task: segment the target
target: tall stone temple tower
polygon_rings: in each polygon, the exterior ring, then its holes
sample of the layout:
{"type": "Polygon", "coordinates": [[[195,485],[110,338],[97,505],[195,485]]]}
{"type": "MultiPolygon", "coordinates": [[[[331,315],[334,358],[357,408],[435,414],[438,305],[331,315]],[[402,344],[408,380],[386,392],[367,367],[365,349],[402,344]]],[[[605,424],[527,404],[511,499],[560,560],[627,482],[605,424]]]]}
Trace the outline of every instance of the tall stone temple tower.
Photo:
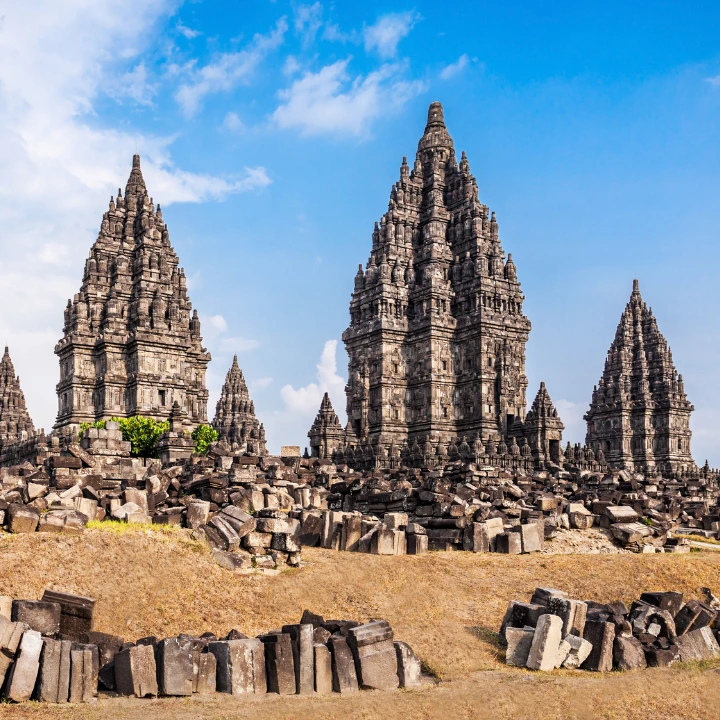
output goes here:
{"type": "Polygon", "coordinates": [[[602,450],[607,462],[614,466],[641,472],[681,472],[696,467],[690,452],[691,432],[689,428],[690,414],[694,408],[687,399],[682,378],[677,372],[667,342],[658,329],[656,319],[641,297],[638,281],[634,280],[632,294],[621,318],[607,356],[602,377],[593,391],[590,408],[584,417],[587,422],[586,443],[596,451],[602,450]]]}
{"type": "Polygon", "coordinates": [[[430,439],[445,443],[464,438],[498,439],[507,435],[509,428],[524,421],[526,404],[525,348],[531,325],[523,313],[523,297],[511,254],[506,258],[500,242],[497,218],[478,200],[478,187],[464,152],[458,163],[440,103],[431,103],[427,123],[412,169],[403,157],[399,181],[392,187],[388,209],[373,232],[372,247],[367,265],[358,269],[350,306],[351,324],[342,335],[349,355],[347,394],[347,443],[366,441],[387,448],[430,439]]]}
{"type": "Polygon", "coordinates": [[[5,347],[4,354],[0,363],[0,449],[7,446],[29,439],[34,433],[34,426],[26,407],[24,395],[20,386],[20,379],[15,374],[14,367],[9,354],[8,347],[5,347]]]}
{"type": "Polygon", "coordinates": [[[202,346],[199,319],[188,298],[185,274],[171,245],[167,226],[163,221],[161,209],[149,197],[141,171],[139,156],[135,154],[124,197],[118,190],[117,200],[111,198],[98,237],[90,251],[81,288],[65,310],[64,335],[55,347],[60,363],[60,381],[57,386],[59,409],[55,427],[75,426],[84,421],[139,415],[168,418],[175,401],[185,409],[192,424],[207,422],[206,368],[211,356],[202,346]]]}
{"type": "Polygon", "coordinates": [[[250,454],[267,455],[264,425],[256,419],[254,404],[250,397],[246,383],[235,354],[231,367],[228,372],[216,408],[216,413],[212,423],[214,428],[218,433],[219,440],[225,441],[232,446],[244,446],[250,454]]]}
{"type": "Polygon", "coordinates": [[[323,459],[331,457],[333,450],[341,446],[344,442],[345,433],[337,415],[334,410],[327,392],[325,391],[320,407],[313,424],[308,434],[310,440],[311,456],[323,459]]]}

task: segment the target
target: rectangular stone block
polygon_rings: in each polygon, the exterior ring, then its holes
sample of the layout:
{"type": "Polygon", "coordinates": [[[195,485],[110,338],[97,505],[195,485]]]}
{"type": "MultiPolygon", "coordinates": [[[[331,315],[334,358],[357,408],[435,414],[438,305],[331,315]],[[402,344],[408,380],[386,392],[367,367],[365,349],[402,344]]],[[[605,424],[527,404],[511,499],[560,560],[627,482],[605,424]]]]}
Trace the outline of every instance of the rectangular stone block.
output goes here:
{"type": "Polygon", "coordinates": [[[532,628],[521,628],[507,627],[505,631],[505,635],[507,643],[506,658],[506,664],[518,667],[526,667],[535,632],[532,628]]]}
{"type": "Polygon", "coordinates": [[[193,689],[197,694],[211,694],[216,692],[217,684],[217,661],[215,655],[209,652],[204,652],[199,655],[196,680],[193,689]]]}
{"type": "Polygon", "coordinates": [[[613,659],[612,655],[615,636],[615,626],[612,622],[594,621],[587,621],[585,625],[584,638],[592,645],[592,649],[586,660],[582,663],[581,668],[587,670],[592,670],[600,672],[608,672],[612,670],[613,659]]]}
{"type": "Polygon", "coordinates": [[[12,621],[26,623],[30,628],[44,635],[56,635],[60,630],[61,608],[59,604],[51,602],[36,601],[28,600],[16,600],[13,602],[12,615],[12,621]]]}
{"type": "Polygon", "coordinates": [[[236,695],[243,694],[259,694],[267,691],[265,649],[262,642],[258,639],[252,638],[212,642],[208,646],[208,651],[216,657],[217,691],[236,695]]]}
{"type": "Polygon", "coordinates": [[[408,534],[406,539],[407,553],[413,555],[422,555],[427,553],[429,548],[429,538],[423,534],[408,534]]]}
{"type": "Polygon", "coordinates": [[[265,660],[267,683],[267,691],[280,694],[296,694],[296,684],[293,651],[290,635],[283,633],[275,635],[265,635],[258,638],[263,642],[265,650],[265,660]]]}
{"type": "Polygon", "coordinates": [[[115,679],[117,692],[122,695],[139,697],[158,696],[158,691],[156,667],[153,645],[138,645],[121,651],[115,656],[115,679]]]}
{"type": "Polygon", "coordinates": [[[332,636],[328,642],[332,660],[333,691],[343,694],[350,693],[358,691],[358,682],[353,655],[345,638],[338,636],[332,636]]]}
{"type": "Polygon", "coordinates": [[[63,703],[68,702],[70,690],[71,670],[71,660],[72,642],[68,640],[61,640],[60,657],[59,673],[58,684],[58,703],[63,703]]]}
{"type": "Polygon", "coordinates": [[[570,634],[563,639],[570,646],[570,650],[562,664],[563,667],[570,669],[578,669],[588,657],[592,649],[592,645],[585,639],[576,635],[570,634]]]}
{"type": "Polygon", "coordinates": [[[536,670],[547,671],[554,669],[556,665],[559,646],[562,639],[562,620],[555,615],[545,614],[539,618],[534,634],[526,666],[530,669],[536,670]]]}
{"type": "Polygon", "coordinates": [[[167,638],[158,642],[155,648],[155,657],[157,669],[158,689],[160,694],[170,696],[188,696],[192,694],[193,674],[192,639],[186,635],[180,638],[167,638]]]}
{"type": "Polygon", "coordinates": [[[520,533],[522,541],[522,553],[538,552],[542,551],[544,540],[544,532],[542,528],[539,524],[533,522],[524,525],[520,525],[520,533]]]}
{"type": "Polygon", "coordinates": [[[395,555],[395,531],[381,524],[371,538],[371,553],[381,555],[395,555]]]}
{"type": "Polygon", "coordinates": [[[57,703],[60,675],[60,669],[61,651],[62,641],[44,638],[40,663],[38,688],[37,692],[38,698],[41,702],[57,703]]]}
{"type": "Polygon", "coordinates": [[[500,553],[509,554],[521,554],[522,550],[522,540],[520,534],[515,532],[509,532],[507,533],[499,534],[496,538],[496,551],[500,553]]]}
{"type": "Polygon", "coordinates": [[[349,638],[348,642],[354,655],[358,685],[365,689],[372,689],[387,690],[397,688],[399,684],[397,668],[397,654],[392,639],[385,640],[380,642],[360,646],[356,646],[349,638]]]}
{"type": "Polygon", "coordinates": [[[6,697],[14,702],[23,702],[29,700],[34,690],[40,666],[40,659],[43,647],[43,640],[40,632],[28,630],[23,633],[18,652],[9,674],[6,684],[6,697]]]}
{"type": "Polygon", "coordinates": [[[692,660],[710,660],[720,657],[720,647],[710,627],[707,626],[694,630],[677,637],[675,642],[679,650],[680,659],[684,662],[692,660]]]}
{"type": "Polygon", "coordinates": [[[314,628],[312,624],[283,625],[282,632],[290,635],[292,644],[293,656],[296,684],[296,693],[302,695],[313,694],[314,688],[314,663],[313,638],[314,628]]]}
{"type": "Polygon", "coordinates": [[[360,539],[362,536],[362,516],[351,515],[345,518],[343,525],[343,529],[341,539],[341,550],[349,552],[357,552],[360,539]]]}
{"type": "Polygon", "coordinates": [[[69,701],[73,703],[90,702],[94,696],[96,688],[93,683],[93,659],[91,650],[76,648],[71,649],[71,664],[69,701]]]}
{"type": "Polygon", "coordinates": [[[407,643],[400,641],[394,641],[394,645],[396,652],[398,681],[401,688],[408,688],[419,687],[422,682],[422,675],[421,664],[419,660],[415,655],[412,649],[407,643]]]}
{"type": "Polygon", "coordinates": [[[331,694],[333,690],[332,660],[330,650],[323,644],[313,644],[314,664],[314,670],[315,672],[314,683],[315,693],[322,695],[331,694]]]}
{"type": "Polygon", "coordinates": [[[54,591],[46,589],[43,594],[42,601],[60,604],[61,609],[60,624],[60,633],[79,640],[81,635],[92,631],[96,599],[73,594],[54,591]]]}
{"type": "Polygon", "coordinates": [[[0,617],[4,617],[8,620],[11,620],[12,610],[12,605],[13,599],[9,596],[0,596],[0,617]]]}
{"type": "Polygon", "coordinates": [[[8,530],[13,533],[28,533],[35,532],[39,523],[40,517],[40,513],[36,508],[13,503],[9,505],[6,512],[7,518],[8,530]]]}

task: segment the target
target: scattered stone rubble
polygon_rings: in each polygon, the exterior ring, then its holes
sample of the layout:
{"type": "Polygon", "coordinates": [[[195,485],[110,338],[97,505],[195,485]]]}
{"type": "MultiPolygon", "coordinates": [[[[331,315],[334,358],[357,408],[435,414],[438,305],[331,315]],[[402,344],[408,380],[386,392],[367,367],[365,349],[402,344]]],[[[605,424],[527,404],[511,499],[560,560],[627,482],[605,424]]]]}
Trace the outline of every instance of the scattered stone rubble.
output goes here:
{"type": "Polygon", "coordinates": [[[214,444],[206,456],[188,454],[181,431],[183,418],[172,415],[171,428],[158,443],[165,462],[133,458],[116,423],[108,422],[105,429],[86,429],[79,443],[73,438],[32,462],[0,470],[0,524],[11,532],[51,531],[80,533],[89,520],[109,519],[187,527],[211,544],[217,562],[231,569],[269,568],[299,564],[301,545],[383,554],[420,554],[429,550],[461,550],[515,554],[538,551],[562,529],[603,528],[619,546],[639,552],[689,552],[690,547],[677,533],[692,532],[720,538],[720,489],[716,475],[702,472],[679,478],[648,477],[623,471],[598,472],[575,466],[538,471],[523,471],[462,460],[426,467],[359,471],[318,458],[252,456],[233,449],[225,441],[214,444]]]}
{"type": "Polygon", "coordinates": [[[506,648],[506,664],[536,670],[549,671],[560,668],[591,670],[600,672],[670,666],[678,661],[707,660],[720,658],[720,600],[707,588],[702,588],[707,601],[689,600],[684,603],[682,592],[644,592],[629,608],[620,600],[605,604],[589,600],[583,601],[572,599],[562,590],[537,587],[529,602],[510,601],[500,631],[500,641],[506,648]]]}
{"type": "Polygon", "coordinates": [[[141,697],[204,695],[219,692],[236,695],[272,693],[305,695],[355,692],[361,689],[415,688],[421,684],[421,665],[409,645],[396,639],[387,620],[376,620],[363,624],[347,620],[327,620],[306,610],[298,624],[288,625],[251,639],[234,629],[223,639],[207,632],[199,637],[188,635],[159,639],[151,636],[127,643],[122,637],[93,631],[94,599],[46,590],[41,600],[14,600],[6,596],[0,597],[0,686],[7,701],[21,702],[33,699],[50,703],[90,702],[101,693],[141,697]]]}

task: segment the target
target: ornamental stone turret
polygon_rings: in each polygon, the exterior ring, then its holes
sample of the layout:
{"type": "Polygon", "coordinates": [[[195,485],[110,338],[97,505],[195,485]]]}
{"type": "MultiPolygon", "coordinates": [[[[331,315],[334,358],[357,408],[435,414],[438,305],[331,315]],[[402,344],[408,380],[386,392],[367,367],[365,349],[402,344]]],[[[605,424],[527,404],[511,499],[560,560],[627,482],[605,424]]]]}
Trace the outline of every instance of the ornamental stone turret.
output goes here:
{"type": "Polygon", "coordinates": [[[20,378],[15,375],[15,370],[9,354],[8,347],[5,347],[4,354],[0,363],[0,449],[9,445],[27,440],[34,434],[34,426],[26,407],[24,395],[20,386],[20,378]]]}
{"type": "Polygon", "coordinates": [[[683,472],[696,467],[690,452],[691,432],[689,426],[690,414],[694,408],[687,399],[682,376],[677,373],[669,346],[659,330],[651,309],[642,301],[638,281],[634,279],[631,297],[622,315],[613,341],[608,352],[602,377],[593,392],[590,408],[583,418],[587,421],[586,444],[592,448],[596,456],[600,450],[610,465],[640,472],[683,472]]]}
{"type": "Polygon", "coordinates": [[[372,233],[372,245],[367,264],[357,271],[350,307],[350,325],[342,335],[349,357],[347,388],[348,444],[357,445],[367,440],[371,447],[412,447],[429,439],[446,446],[463,437],[481,437],[483,443],[505,437],[516,420],[524,421],[526,405],[525,347],[531,326],[522,309],[524,299],[513,259],[504,255],[495,214],[478,200],[478,186],[464,151],[458,163],[440,103],[430,104],[427,123],[412,168],[403,157],[398,181],[392,186],[388,209],[372,233]]]}
{"type": "Polygon", "coordinates": [[[68,303],[65,311],[64,336],[54,348],[60,362],[60,380],[57,386],[59,409],[55,427],[60,428],[112,417],[149,416],[161,419],[168,418],[176,400],[187,413],[191,426],[207,421],[207,393],[205,377],[210,355],[202,345],[199,321],[188,296],[185,274],[171,245],[167,226],[163,221],[161,210],[148,195],[140,167],[140,158],[135,154],[124,197],[119,189],[117,199],[111,197],[108,210],[104,214],[99,234],[90,251],[80,291],[68,303]]]}
{"type": "Polygon", "coordinates": [[[243,450],[252,455],[267,455],[264,426],[258,421],[255,415],[254,403],[250,398],[246,383],[235,354],[231,367],[228,372],[216,408],[216,414],[211,424],[218,433],[219,440],[227,442],[235,449],[243,450]]]}
{"type": "Polygon", "coordinates": [[[541,382],[539,390],[525,419],[523,433],[527,440],[536,463],[551,462],[556,464],[561,463],[563,459],[561,445],[564,426],[550,397],[544,382],[541,382]]]}
{"type": "Polygon", "coordinates": [[[325,391],[320,407],[313,424],[308,434],[310,440],[311,456],[323,459],[328,458],[343,444],[345,434],[339,419],[332,406],[328,393],[325,391]]]}

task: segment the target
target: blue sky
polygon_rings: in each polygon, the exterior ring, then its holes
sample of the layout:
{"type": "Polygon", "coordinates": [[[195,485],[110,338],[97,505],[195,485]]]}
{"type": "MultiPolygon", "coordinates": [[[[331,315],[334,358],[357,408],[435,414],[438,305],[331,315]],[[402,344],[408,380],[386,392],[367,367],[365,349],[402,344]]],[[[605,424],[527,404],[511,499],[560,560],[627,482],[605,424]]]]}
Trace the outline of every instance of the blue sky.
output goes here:
{"type": "Polygon", "coordinates": [[[0,344],[8,343],[36,424],[50,429],[56,410],[57,362],[52,350],[61,333],[63,306],[80,285],[82,266],[112,192],[125,183],[134,151],[140,152],[150,193],[160,205],[187,276],[213,360],[210,367],[211,413],[233,353],[237,352],[272,450],[283,444],[306,444],[305,435],[326,388],[342,416],[347,360],[341,342],[356,265],[367,260],[373,224],[383,213],[403,155],[413,157],[430,101],[441,100],[457,150],[466,150],[484,202],[497,212],[504,249],[513,253],[533,328],[526,355],[531,398],[544,379],[567,427],[566,438],[577,442],[585,437],[582,419],[635,276],[658,319],[696,409],[692,420],[694,456],[720,466],[717,285],[720,172],[720,4],[699,2],[605,3],[398,3],[174,2],[167,0],[35,0],[23,4],[0,0],[0,303],[0,344]]]}

